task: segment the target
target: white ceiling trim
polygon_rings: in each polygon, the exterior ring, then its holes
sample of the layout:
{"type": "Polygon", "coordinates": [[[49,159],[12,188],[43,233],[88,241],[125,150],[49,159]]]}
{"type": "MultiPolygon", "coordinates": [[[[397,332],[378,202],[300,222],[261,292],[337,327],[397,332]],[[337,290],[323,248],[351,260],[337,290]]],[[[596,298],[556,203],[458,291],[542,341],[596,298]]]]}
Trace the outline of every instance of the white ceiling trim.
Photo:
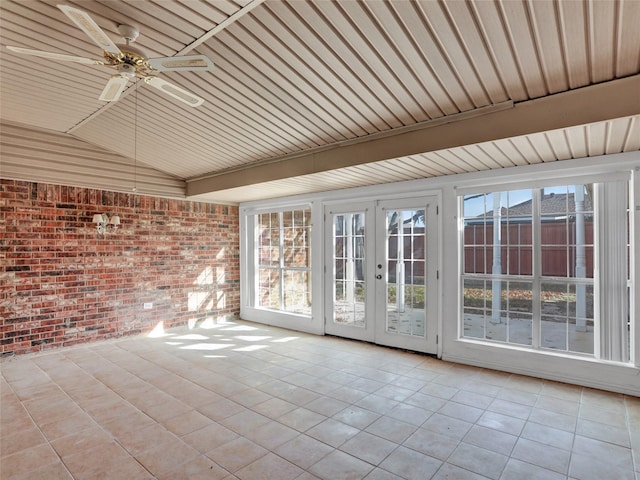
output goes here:
{"type": "MultiPolygon", "coordinates": [[[[282,179],[361,164],[403,157],[468,145],[604,121],[640,113],[640,75],[629,77],[516,104],[515,108],[498,110],[485,115],[466,118],[462,117],[459,121],[433,125],[427,122],[419,129],[346,145],[339,145],[317,152],[311,151],[295,158],[283,158],[264,164],[252,164],[242,169],[193,180],[187,180],[187,196],[195,195],[257,183],[282,179]]],[[[496,163],[487,168],[500,168],[504,166],[496,163]]],[[[531,152],[527,157],[535,159],[535,153],[531,152]]]]}

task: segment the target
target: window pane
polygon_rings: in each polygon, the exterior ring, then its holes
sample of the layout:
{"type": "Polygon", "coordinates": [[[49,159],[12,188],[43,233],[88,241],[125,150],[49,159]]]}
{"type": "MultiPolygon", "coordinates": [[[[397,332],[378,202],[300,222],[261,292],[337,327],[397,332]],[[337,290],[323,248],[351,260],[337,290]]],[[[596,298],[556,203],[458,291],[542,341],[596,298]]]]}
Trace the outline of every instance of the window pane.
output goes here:
{"type": "MultiPolygon", "coordinates": [[[[536,190],[519,190],[464,196],[462,200],[463,216],[461,223],[463,230],[461,250],[463,261],[462,336],[544,348],[573,353],[593,355],[599,340],[594,333],[595,304],[601,307],[600,328],[608,335],[621,337],[623,343],[630,338],[629,289],[632,285],[628,275],[623,278],[619,272],[631,267],[629,260],[633,239],[629,230],[628,181],[614,181],[600,184],[575,184],[541,188],[536,190]],[[600,251],[600,285],[606,296],[595,302],[594,293],[594,254],[596,247],[594,192],[598,195],[601,208],[607,215],[599,219],[603,247],[600,251]],[[538,329],[540,344],[533,345],[533,328],[538,329]],[[534,266],[540,269],[538,278],[526,279],[538,270],[534,266]],[[620,240],[620,234],[625,227],[625,242],[620,240]],[[532,293],[539,290],[539,299],[532,293]]],[[[630,362],[630,357],[624,346],[603,341],[599,351],[603,359],[630,362]]]]}
{"type": "Polygon", "coordinates": [[[334,261],[335,265],[334,280],[335,285],[333,322],[359,327],[365,327],[364,318],[365,297],[364,280],[365,249],[364,230],[364,212],[336,214],[333,221],[334,225],[334,235],[336,246],[334,252],[334,261]]]}
{"type": "Polygon", "coordinates": [[[589,354],[594,354],[594,338],[593,321],[589,321],[581,322],[580,319],[569,318],[568,327],[568,343],[569,341],[568,351],[589,354]]]}
{"type": "Polygon", "coordinates": [[[533,313],[533,297],[532,282],[525,282],[509,281],[508,284],[509,297],[508,302],[508,310],[512,313],[524,313],[530,315],[533,313]]]}
{"type": "Polygon", "coordinates": [[[505,311],[493,309],[487,312],[486,335],[486,339],[502,342],[506,342],[508,338],[508,318],[505,311]]]}
{"type": "MultiPolygon", "coordinates": [[[[540,198],[540,211],[542,215],[549,214],[560,214],[557,216],[561,216],[567,213],[568,209],[568,200],[569,190],[567,186],[557,186],[555,187],[546,188],[542,190],[540,198]]],[[[573,197],[573,193],[570,193],[571,197],[573,197]]]]}
{"type": "Polygon", "coordinates": [[[580,353],[593,354],[594,346],[593,314],[594,310],[593,295],[593,285],[586,284],[560,283],[549,283],[542,283],[541,296],[541,313],[542,317],[541,330],[541,347],[580,353]]]}
{"type": "Polygon", "coordinates": [[[487,209],[485,205],[486,199],[486,194],[474,194],[472,195],[466,195],[463,200],[463,215],[465,218],[485,216],[484,215],[487,209]]]}
{"type": "Polygon", "coordinates": [[[296,254],[294,266],[299,267],[311,267],[311,256],[309,247],[300,247],[296,249],[296,254]]]}
{"type": "Polygon", "coordinates": [[[280,276],[277,270],[273,269],[259,269],[258,303],[260,307],[275,309],[280,309],[280,292],[279,288],[280,282],[280,276]]]}
{"type": "Polygon", "coordinates": [[[541,245],[541,272],[542,276],[567,277],[568,269],[568,249],[566,245],[541,245]]]}
{"type": "Polygon", "coordinates": [[[336,215],[334,218],[334,235],[335,237],[339,237],[343,235],[345,230],[344,223],[345,217],[341,215],[336,215]]]}
{"type": "Polygon", "coordinates": [[[532,217],[510,217],[503,223],[502,232],[502,239],[501,243],[504,247],[501,250],[502,257],[501,261],[503,273],[511,275],[532,275],[532,217]]]}
{"type": "Polygon", "coordinates": [[[485,245],[485,224],[484,220],[480,221],[466,219],[464,222],[464,241],[465,245],[485,245]]]}
{"type": "Polygon", "coordinates": [[[346,263],[347,263],[346,259],[340,258],[341,259],[337,258],[335,260],[335,270],[334,274],[336,279],[345,279],[347,270],[346,269],[346,263]]]}
{"type": "Polygon", "coordinates": [[[532,261],[533,263],[532,247],[524,245],[510,245],[507,251],[508,258],[506,263],[507,267],[506,273],[510,275],[532,275],[532,261]]]}
{"type": "Polygon", "coordinates": [[[563,350],[567,350],[567,321],[566,317],[541,315],[541,346],[545,348],[549,348],[563,350]]]}
{"type": "Polygon", "coordinates": [[[478,338],[485,339],[485,309],[468,308],[464,308],[463,312],[463,337],[478,338]]]}
{"type": "Polygon", "coordinates": [[[490,301],[491,290],[486,288],[487,281],[483,280],[469,279],[465,279],[463,284],[464,298],[463,303],[464,307],[469,307],[485,309],[490,301]]]}
{"type": "Polygon", "coordinates": [[[463,236],[464,248],[464,273],[491,273],[515,275],[532,275],[532,212],[533,190],[518,190],[508,192],[498,192],[479,196],[473,195],[465,196],[463,209],[465,215],[463,236]]]}
{"type": "Polygon", "coordinates": [[[529,217],[532,215],[533,190],[529,189],[525,189],[523,190],[516,190],[505,192],[507,197],[507,209],[506,214],[510,217],[514,219],[524,216],[529,217]]]}
{"type": "Polygon", "coordinates": [[[533,324],[532,315],[520,313],[514,313],[509,320],[509,343],[532,346],[532,338],[533,324]]]}
{"type": "Polygon", "coordinates": [[[335,251],[334,256],[337,258],[343,258],[346,254],[345,242],[344,238],[340,237],[336,237],[335,240],[335,251]]]}
{"type": "Polygon", "coordinates": [[[365,269],[365,259],[363,258],[355,259],[355,262],[354,279],[358,281],[364,281],[365,269]]]}
{"type": "Polygon", "coordinates": [[[405,286],[405,304],[407,308],[424,309],[425,305],[425,286],[405,286]]]}
{"type": "Polygon", "coordinates": [[[264,265],[269,263],[270,255],[270,248],[268,247],[259,247],[258,250],[258,262],[260,265],[264,265]]]}
{"type": "Polygon", "coordinates": [[[289,312],[305,314],[311,314],[311,308],[310,272],[302,271],[284,271],[284,310],[289,312]]]}
{"type": "Polygon", "coordinates": [[[541,223],[541,243],[542,275],[583,278],[593,278],[593,214],[591,197],[593,189],[593,184],[586,185],[571,185],[547,188],[541,193],[540,208],[542,214],[541,223]]]}
{"type": "Polygon", "coordinates": [[[309,244],[308,239],[310,235],[309,227],[304,225],[298,225],[294,227],[283,229],[284,241],[283,265],[286,267],[310,267],[310,254],[308,246],[309,244]]]}
{"type": "Polygon", "coordinates": [[[311,301],[310,272],[310,224],[308,220],[310,216],[310,210],[296,210],[294,211],[275,212],[256,215],[257,228],[259,233],[257,242],[256,253],[258,261],[258,289],[255,303],[260,307],[298,313],[310,314],[311,301]],[[294,267],[298,270],[286,270],[282,267],[294,267]]]}
{"type": "Polygon", "coordinates": [[[490,286],[487,290],[486,280],[465,279],[463,285],[464,298],[463,302],[464,318],[463,333],[464,337],[481,338],[486,338],[486,331],[485,327],[488,304],[491,294],[490,286]]]}
{"type": "Polygon", "coordinates": [[[464,251],[464,273],[486,273],[485,262],[485,248],[482,246],[470,246],[472,247],[465,246],[464,251]]]}

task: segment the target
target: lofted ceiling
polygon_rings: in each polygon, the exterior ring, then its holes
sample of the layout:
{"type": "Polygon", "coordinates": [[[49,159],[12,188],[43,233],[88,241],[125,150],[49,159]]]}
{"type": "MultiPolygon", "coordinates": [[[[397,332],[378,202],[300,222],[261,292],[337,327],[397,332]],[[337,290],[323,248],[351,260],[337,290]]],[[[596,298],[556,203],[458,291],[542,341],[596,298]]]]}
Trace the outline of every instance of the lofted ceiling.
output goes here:
{"type": "Polygon", "coordinates": [[[100,59],[100,49],[56,7],[60,0],[1,0],[0,5],[0,125],[2,129],[0,174],[4,177],[105,188],[230,203],[373,184],[640,150],[640,0],[509,0],[505,1],[313,0],[77,0],[64,3],[85,10],[115,43],[123,43],[117,28],[119,24],[135,25],[141,32],[136,44],[152,57],[203,54],[215,62],[212,72],[164,72],[163,78],[202,97],[206,103],[194,109],[139,81],[131,83],[118,102],[97,100],[112,72],[100,67],[16,54],[4,48],[8,45],[100,59]]]}

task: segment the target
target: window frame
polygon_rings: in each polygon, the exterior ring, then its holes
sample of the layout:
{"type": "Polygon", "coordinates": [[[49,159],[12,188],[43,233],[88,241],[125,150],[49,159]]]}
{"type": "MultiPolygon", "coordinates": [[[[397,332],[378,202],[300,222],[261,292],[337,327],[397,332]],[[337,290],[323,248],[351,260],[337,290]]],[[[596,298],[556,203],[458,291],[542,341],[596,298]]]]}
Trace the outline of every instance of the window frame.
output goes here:
{"type": "MultiPolygon", "coordinates": [[[[628,187],[627,203],[630,210],[634,204],[634,179],[629,171],[599,175],[573,176],[498,184],[486,184],[479,186],[456,189],[458,229],[458,309],[458,340],[506,348],[521,348],[534,352],[566,355],[576,358],[588,358],[598,361],[612,361],[601,356],[601,345],[603,341],[600,318],[599,298],[603,291],[599,276],[598,262],[603,261],[598,245],[605,241],[608,234],[600,229],[597,219],[602,214],[596,197],[592,210],[594,217],[594,236],[593,240],[594,258],[594,269],[593,278],[562,277],[542,276],[540,258],[542,250],[540,230],[544,214],[540,212],[540,190],[549,187],[582,184],[601,184],[618,181],[624,181],[628,187]],[[496,192],[504,193],[516,190],[532,190],[532,275],[513,275],[505,274],[495,275],[487,271],[485,262],[485,274],[465,273],[465,248],[464,223],[469,217],[464,217],[464,198],[468,195],[486,195],[496,192]],[[464,327],[464,292],[465,280],[474,278],[488,282],[493,280],[531,282],[533,303],[532,308],[532,320],[531,345],[489,340],[485,338],[465,336],[464,327]],[[543,284],[559,282],[568,285],[576,285],[581,284],[592,285],[595,306],[593,314],[594,336],[593,354],[570,351],[568,343],[565,349],[559,349],[544,347],[540,338],[542,321],[540,292],[543,284]]],[[[637,364],[638,360],[634,354],[637,323],[632,318],[638,314],[634,310],[634,273],[632,267],[627,276],[626,287],[629,297],[628,315],[630,319],[628,360],[619,363],[623,365],[637,364]]],[[[629,222],[628,234],[629,238],[633,243],[634,233],[633,213],[629,212],[627,216],[629,222]]],[[[633,248],[627,248],[628,262],[633,262],[633,248]]]]}
{"type": "Polygon", "coordinates": [[[305,205],[268,209],[254,212],[248,215],[251,219],[250,225],[254,232],[253,245],[250,249],[252,253],[254,277],[253,286],[249,300],[250,306],[256,309],[295,315],[311,318],[312,306],[311,300],[308,306],[308,313],[286,308],[286,289],[285,280],[287,272],[306,272],[308,276],[308,285],[305,291],[305,295],[312,296],[312,228],[313,224],[311,205],[305,205]],[[283,219],[286,212],[290,212],[293,220],[297,211],[302,213],[304,217],[308,212],[308,223],[303,224],[308,233],[303,237],[309,242],[305,244],[307,252],[308,265],[304,267],[288,265],[285,260],[285,227],[283,219]],[[260,264],[261,256],[259,250],[262,245],[259,238],[260,234],[259,227],[259,216],[264,215],[271,216],[275,214],[278,215],[278,261],[272,265],[260,264]],[[260,304],[259,296],[262,289],[260,283],[261,271],[277,271],[278,279],[278,286],[277,291],[279,308],[274,308],[260,304]]]}

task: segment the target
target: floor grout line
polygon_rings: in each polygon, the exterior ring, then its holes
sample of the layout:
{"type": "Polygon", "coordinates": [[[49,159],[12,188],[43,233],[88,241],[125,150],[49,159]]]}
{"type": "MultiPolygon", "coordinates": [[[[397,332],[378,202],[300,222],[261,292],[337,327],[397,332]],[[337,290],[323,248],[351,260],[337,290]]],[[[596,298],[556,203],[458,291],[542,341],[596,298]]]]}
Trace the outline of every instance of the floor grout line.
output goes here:
{"type": "MultiPolygon", "coordinates": [[[[10,359],[0,364],[3,380],[10,389],[1,394],[19,403],[46,443],[52,449],[69,478],[83,478],[83,469],[94,473],[126,455],[127,478],[180,478],[205,472],[218,479],[258,480],[256,468],[276,469],[284,480],[299,478],[336,479],[347,472],[355,478],[403,478],[414,475],[441,480],[453,472],[475,478],[503,479],[545,473],[551,478],[587,480],[604,469],[625,479],[639,476],[632,434],[632,408],[638,409],[635,398],[485,369],[447,363],[427,356],[328,337],[319,337],[238,321],[210,329],[172,329],[162,338],[134,337],[10,359]],[[75,454],[62,457],[52,442],[74,439],[83,432],[49,437],[27,408],[41,404],[24,395],[38,395],[38,382],[30,387],[20,375],[32,373],[37,369],[69,399],[123,452],[122,456],[110,450],[104,465],[80,462],[83,444],[75,454]],[[214,451],[230,442],[223,439],[202,437],[201,448],[223,442],[205,452],[196,448],[197,433],[215,425],[228,429],[237,438],[266,449],[266,453],[231,472],[215,461],[214,451]],[[296,439],[312,438],[329,449],[305,469],[296,464],[288,445],[296,439]],[[363,433],[395,446],[380,458],[352,439],[363,433]],[[376,416],[364,426],[352,426],[338,415],[348,409],[376,416]],[[551,444],[560,461],[530,454],[522,458],[520,442],[541,452],[551,444]],[[139,451],[131,442],[131,434],[165,432],[162,437],[144,439],[150,446],[139,451]],[[287,400],[294,408],[274,417],[260,404],[287,400]],[[289,418],[298,409],[301,420],[323,419],[303,429],[291,428],[289,418]],[[182,458],[169,451],[160,456],[158,450],[162,444],[193,454],[182,458]],[[194,429],[180,435],[175,418],[193,421],[194,429]],[[608,401],[611,408],[602,409],[602,425],[581,415],[598,416],[597,407],[608,401]],[[228,415],[206,409],[225,405],[238,411],[228,415]],[[615,435],[625,430],[629,448],[615,443],[615,435]],[[126,406],[128,413],[122,419],[107,409],[126,406]],[[605,424],[618,420],[617,411],[623,411],[624,427],[605,424]],[[141,422],[139,428],[129,433],[124,421],[141,422]],[[581,420],[593,423],[591,432],[580,431],[581,420]],[[91,380],[96,397],[93,390],[82,388],[84,380],[91,380]],[[209,394],[213,401],[201,404],[209,394]],[[424,436],[432,443],[419,443],[424,436]],[[419,402],[431,402],[428,409],[419,402]]],[[[34,465],[16,465],[11,461],[24,449],[2,457],[12,470],[7,479],[22,478],[37,470],[34,465]]],[[[2,416],[2,443],[15,439],[18,432],[7,433],[4,425],[13,419],[2,416]]]]}

